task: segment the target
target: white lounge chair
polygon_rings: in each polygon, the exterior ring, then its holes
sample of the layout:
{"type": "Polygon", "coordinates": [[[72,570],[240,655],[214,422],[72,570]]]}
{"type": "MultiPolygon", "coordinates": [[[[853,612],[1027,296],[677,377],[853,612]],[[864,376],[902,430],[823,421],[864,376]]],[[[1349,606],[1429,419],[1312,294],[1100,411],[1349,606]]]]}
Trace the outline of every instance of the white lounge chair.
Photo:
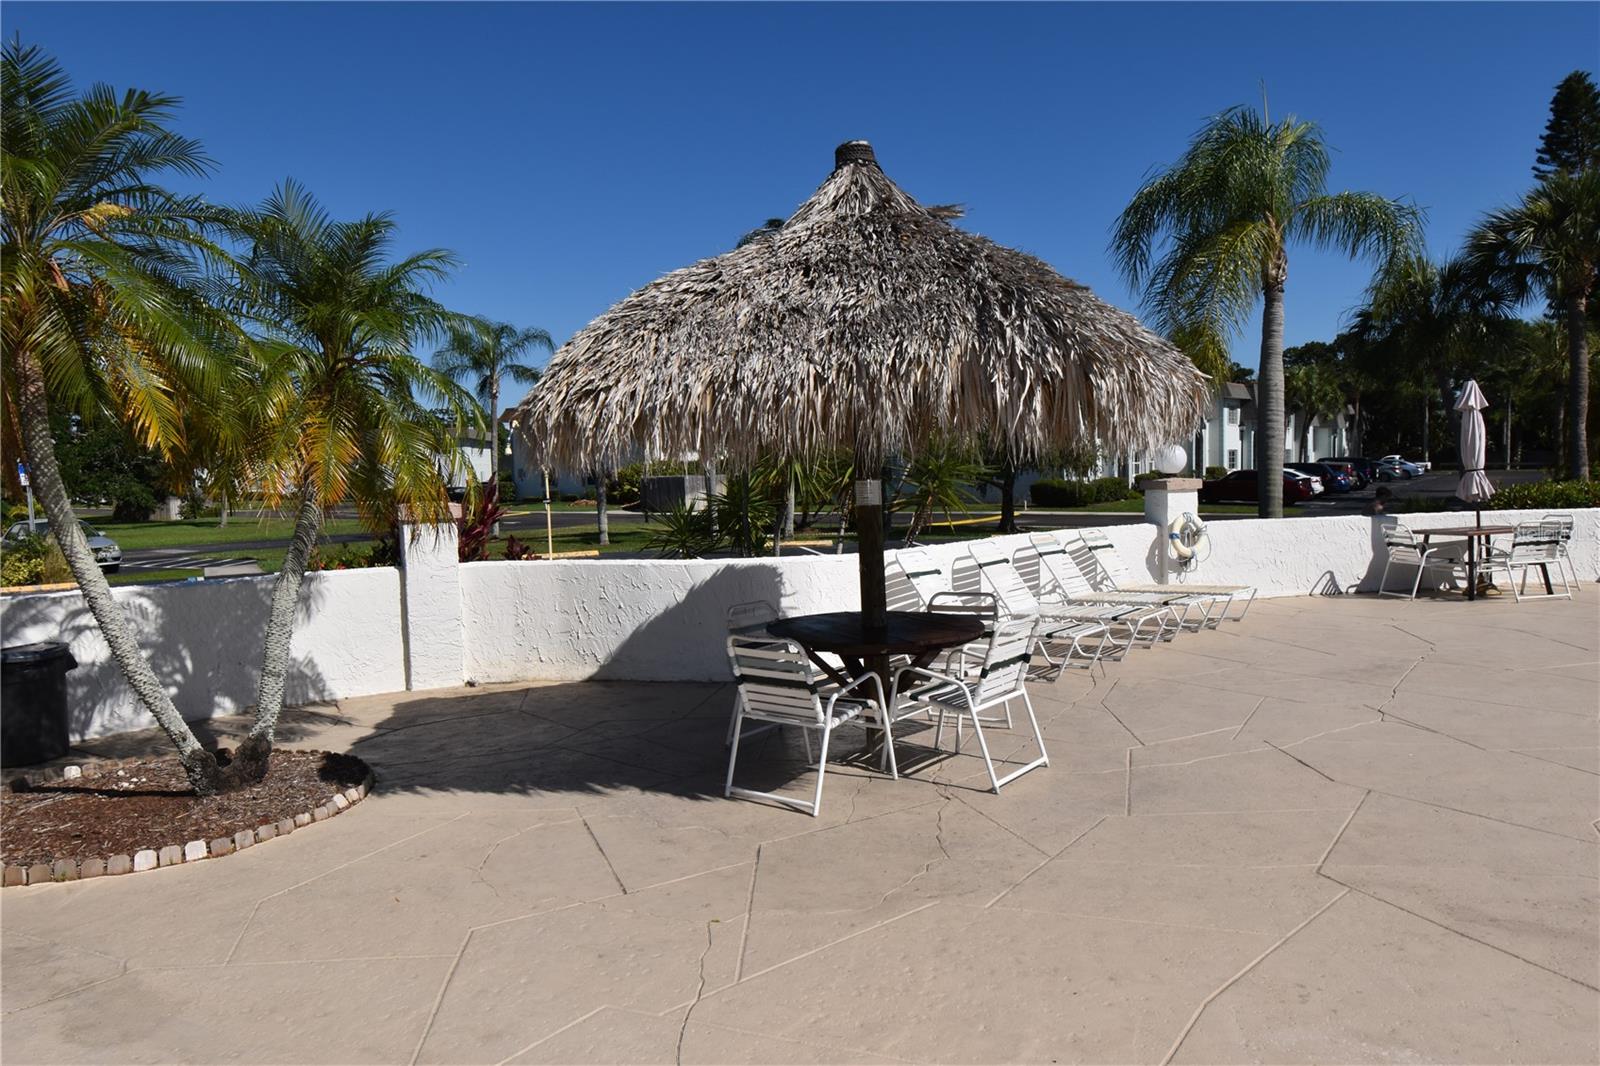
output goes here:
{"type": "Polygon", "coordinates": [[[1027,560],[1038,579],[1033,591],[1046,604],[1057,601],[1121,603],[1138,606],[1165,606],[1171,610],[1176,623],[1172,635],[1185,628],[1199,630],[1205,626],[1215,602],[1215,597],[1183,593],[1174,590],[1138,591],[1095,588],[1068,553],[1060,540],[1053,533],[1041,532],[1030,535],[1028,545],[1014,553],[1013,561],[1026,578],[1022,562],[1027,560]]]}
{"type": "Polygon", "coordinates": [[[1188,594],[1226,597],[1226,602],[1210,613],[1209,624],[1215,628],[1236,605],[1240,608],[1235,620],[1241,620],[1248,611],[1257,593],[1256,587],[1241,585],[1185,583],[1174,585],[1139,581],[1133,578],[1111,541],[1099,530],[1090,529],[1064,534],[1061,539],[1067,551],[1092,586],[1103,589],[1136,592],[1160,592],[1170,589],[1188,594]]]}
{"type": "Polygon", "coordinates": [[[1104,604],[1041,604],[1005,554],[986,540],[969,544],[968,552],[977,569],[980,585],[995,596],[1001,617],[1035,619],[1034,646],[1051,667],[1062,667],[1077,665],[1089,668],[1102,658],[1121,659],[1137,636],[1140,609],[1126,605],[1104,604]],[[1085,642],[1091,638],[1096,640],[1091,654],[1085,642]],[[1119,641],[1113,630],[1120,630],[1127,635],[1119,641]]]}
{"type": "Polygon", "coordinates": [[[735,739],[731,747],[725,783],[725,796],[766,799],[816,815],[820,814],[829,742],[836,727],[867,714],[876,719],[892,752],[892,727],[878,674],[869,672],[844,687],[831,683],[825,673],[811,661],[799,643],[759,636],[729,636],[728,654],[740,692],[732,730],[735,739]],[[810,731],[821,733],[815,792],[810,802],[778,794],[738,788],[733,782],[743,722],[746,718],[803,728],[808,762],[811,756],[810,731]]]}
{"type": "MultiPolygon", "coordinates": [[[[934,746],[940,748],[946,714],[956,715],[956,752],[960,752],[963,717],[973,725],[993,791],[999,793],[1003,786],[1031,770],[1049,765],[1044,739],[1025,686],[1030,654],[1034,639],[1032,622],[1024,617],[997,621],[990,637],[981,669],[976,679],[960,674],[949,674],[923,668],[906,667],[895,674],[895,706],[891,717],[897,721],[921,712],[937,716],[934,746]],[[982,711],[1005,706],[1006,720],[1010,721],[1009,704],[1016,699],[1023,703],[1039,752],[1035,758],[1002,776],[998,775],[984,732],[982,711]]],[[[891,770],[897,774],[891,746],[891,770]]]]}

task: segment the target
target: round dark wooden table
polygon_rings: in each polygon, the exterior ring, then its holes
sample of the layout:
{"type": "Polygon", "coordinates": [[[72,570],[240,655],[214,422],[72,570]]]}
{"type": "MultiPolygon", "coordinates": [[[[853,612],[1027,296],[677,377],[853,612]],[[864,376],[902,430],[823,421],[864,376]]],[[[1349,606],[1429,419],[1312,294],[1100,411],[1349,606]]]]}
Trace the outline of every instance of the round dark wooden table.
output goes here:
{"type": "Polygon", "coordinates": [[[913,666],[926,667],[940,652],[979,639],[985,631],[984,621],[975,615],[894,611],[886,613],[886,627],[869,631],[860,612],[834,612],[786,618],[767,624],[768,633],[800,644],[811,658],[836,681],[846,685],[873,669],[883,677],[886,695],[892,678],[885,676],[890,655],[908,655],[913,666]],[[849,676],[843,676],[831,665],[818,658],[818,653],[829,653],[841,659],[849,676]]]}

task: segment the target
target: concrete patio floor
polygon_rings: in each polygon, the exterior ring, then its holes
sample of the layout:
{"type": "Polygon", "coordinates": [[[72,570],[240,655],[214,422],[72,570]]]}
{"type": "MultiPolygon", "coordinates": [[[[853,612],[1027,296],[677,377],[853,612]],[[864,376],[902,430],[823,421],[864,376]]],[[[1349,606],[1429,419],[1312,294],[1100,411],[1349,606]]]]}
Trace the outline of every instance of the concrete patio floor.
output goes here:
{"type": "MultiPolygon", "coordinates": [[[[913,778],[893,783],[859,761],[830,768],[822,818],[720,796],[730,686],[606,683],[503,686],[352,700],[293,714],[285,743],[356,751],[376,768],[378,791],[349,814],[231,857],[119,878],[4,890],[1,1054],[6,1062],[482,1063],[829,1062],[1323,1062],[1595,1063],[1600,1019],[1597,859],[1600,770],[1596,591],[1587,587],[1574,603],[1529,603],[1307,598],[1258,602],[1245,621],[1033,688],[1053,763],[991,796],[974,758],[924,759],[913,778]]],[[[814,781],[793,743],[770,737],[741,758],[742,780],[804,793],[814,781]]],[[[147,734],[92,745],[111,754],[150,746],[147,734]]],[[[915,763],[926,734],[908,738],[902,759],[915,763]]]]}

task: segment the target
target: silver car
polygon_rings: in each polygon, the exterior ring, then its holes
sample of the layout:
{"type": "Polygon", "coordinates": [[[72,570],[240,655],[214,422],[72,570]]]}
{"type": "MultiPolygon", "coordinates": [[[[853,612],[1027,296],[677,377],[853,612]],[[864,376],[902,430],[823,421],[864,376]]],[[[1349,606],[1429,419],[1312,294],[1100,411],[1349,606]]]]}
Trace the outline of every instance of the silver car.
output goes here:
{"type": "MultiPolygon", "coordinates": [[[[86,522],[79,522],[97,564],[107,573],[116,573],[120,568],[122,553],[118,545],[86,522]]],[[[49,532],[49,520],[41,518],[33,520],[31,532],[29,521],[14,522],[5,532],[2,543],[6,546],[16,545],[31,534],[45,537],[49,532]]]]}

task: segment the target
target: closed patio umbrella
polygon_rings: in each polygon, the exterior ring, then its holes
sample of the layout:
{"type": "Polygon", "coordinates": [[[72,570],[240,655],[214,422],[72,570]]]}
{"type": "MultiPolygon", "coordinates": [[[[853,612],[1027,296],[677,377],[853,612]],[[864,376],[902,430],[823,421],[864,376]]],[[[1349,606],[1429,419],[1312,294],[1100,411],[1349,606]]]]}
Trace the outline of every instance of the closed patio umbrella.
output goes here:
{"type": "Polygon", "coordinates": [[[780,226],[766,228],[742,246],[663,276],[619,302],[556,351],[537,389],[518,408],[517,423],[539,462],[576,469],[609,468],[643,456],[700,455],[745,470],[763,453],[803,459],[837,447],[853,451],[862,607],[869,627],[884,625],[882,486],[874,475],[890,455],[910,456],[943,436],[987,437],[1028,458],[1057,447],[1085,443],[1117,453],[1185,438],[1201,420],[1209,382],[1176,347],[1039,260],[955,227],[956,209],[921,206],[885,175],[866,141],[840,145],[830,177],[780,226]]]}
{"type": "Polygon", "coordinates": [[[1491,498],[1495,490],[1485,472],[1486,458],[1486,429],[1482,412],[1487,406],[1486,398],[1475,380],[1470,379],[1461,389],[1455,404],[1455,410],[1460,413],[1459,452],[1463,471],[1456,494],[1462,501],[1476,504],[1477,522],[1481,525],[1481,504],[1491,498]]]}

